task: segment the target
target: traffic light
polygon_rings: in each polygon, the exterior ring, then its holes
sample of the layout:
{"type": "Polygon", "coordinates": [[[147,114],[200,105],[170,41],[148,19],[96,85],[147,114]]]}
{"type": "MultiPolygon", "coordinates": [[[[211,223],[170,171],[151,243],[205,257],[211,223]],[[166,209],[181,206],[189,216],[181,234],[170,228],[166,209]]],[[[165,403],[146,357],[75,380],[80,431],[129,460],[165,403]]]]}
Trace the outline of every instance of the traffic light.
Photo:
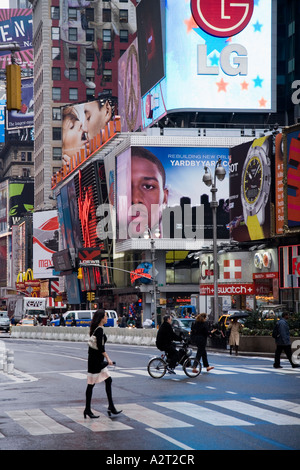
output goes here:
{"type": "Polygon", "coordinates": [[[21,110],[21,67],[16,64],[8,64],[6,67],[6,86],[7,106],[7,110],[21,110]]]}
{"type": "Polygon", "coordinates": [[[79,279],[83,279],[83,269],[82,268],[78,268],[78,273],[77,278],[79,279]]]}

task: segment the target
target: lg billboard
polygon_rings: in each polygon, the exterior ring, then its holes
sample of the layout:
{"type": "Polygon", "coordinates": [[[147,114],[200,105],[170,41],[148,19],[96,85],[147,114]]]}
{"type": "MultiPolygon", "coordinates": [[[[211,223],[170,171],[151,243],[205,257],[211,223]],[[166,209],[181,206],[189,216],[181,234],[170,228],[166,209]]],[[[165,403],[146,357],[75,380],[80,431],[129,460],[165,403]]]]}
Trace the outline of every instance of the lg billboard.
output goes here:
{"type": "MultiPolygon", "coordinates": [[[[164,71],[164,76],[145,91],[145,84],[141,75],[143,125],[146,127],[163,115],[164,108],[169,112],[183,110],[191,110],[231,112],[274,112],[276,108],[276,29],[274,21],[276,17],[276,1],[268,0],[260,1],[248,0],[238,3],[227,0],[195,0],[180,2],[174,0],[162,1],[161,11],[166,15],[162,17],[162,31],[165,31],[165,42],[160,43],[158,33],[155,45],[164,57],[164,70],[160,61],[158,64],[156,77],[160,77],[164,71]],[[147,98],[149,94],[157,98],[151,115],[147,114],[147,98]]],[[[140,48],[145,41],[139,40],[139,54],[146,50],[140,48]]],[[[148,24],[145,32],[152,29],[148,24]]],[[[151,40],[150,53],[154,46],[151,40]]],[[[142,0],[139,9],[146,0],[142,0]]],[[[148,39],[148,51],[149,45],[151,34],[148,39]]]]}

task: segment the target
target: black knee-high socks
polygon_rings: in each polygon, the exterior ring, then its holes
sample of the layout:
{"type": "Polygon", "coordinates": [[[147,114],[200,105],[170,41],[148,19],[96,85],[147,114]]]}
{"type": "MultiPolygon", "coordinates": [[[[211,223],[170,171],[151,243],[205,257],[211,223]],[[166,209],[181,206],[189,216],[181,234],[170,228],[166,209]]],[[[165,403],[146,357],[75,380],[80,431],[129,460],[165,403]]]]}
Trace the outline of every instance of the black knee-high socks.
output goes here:
{"type": "MultiPolygon", "coordinates": [[[[105,388],[109,406],[109,409],[114,410],[114,406],[112,396],[112,381],[111,377],[108,377],[105,381],[105,388]]],[[[90,410],[91,412],[91,402],[94,385],[95,384],[88,384],[86,390],[86,404],[85,411],[89,412],[90,410]]]]}

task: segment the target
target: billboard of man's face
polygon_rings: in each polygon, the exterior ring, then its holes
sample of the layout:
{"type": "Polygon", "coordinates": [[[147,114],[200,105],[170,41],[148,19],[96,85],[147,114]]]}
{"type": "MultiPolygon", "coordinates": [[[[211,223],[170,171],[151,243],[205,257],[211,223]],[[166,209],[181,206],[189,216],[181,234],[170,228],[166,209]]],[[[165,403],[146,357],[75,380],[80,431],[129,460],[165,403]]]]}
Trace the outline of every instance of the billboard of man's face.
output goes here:
{"type": "MultiPolygon", "coordinates": [[[[210,168],[212,174],[219,157],[226,170],[228,166],[228,149],[222,148],[151,147],[137,147],[133,146],[116,157],[116,202],[117,224],[117,237],[119,241],[132,238],[143,238],[146,232],[151,231],[152,236],[163,238],[190,238],[196,236],[203,238],[206,230],[205,238],[210,238],[212,234],[212,214],[209,204],[209,190],[202,181],[205,166],[210,168]]],[[[218,192],[219,203],[218,214],[218,232],[219,238],[228,238],[228,230],[226,226],[228,222],[228,206],[229,184],[227,175],[218,192]]]]}
{"type": "MultiPolygon", "coordinates": [[[[162,212],[162,208],[168,203],[168,190],[165,186],[166,182],[166,178],[165,171],[160,161],[152,153],[145,149],[140,147],[135,147],[132,152],[131,161],[131,193],[132,205],[138,204],[143,205],[146,209],[144,224],[147,225],[143,228],[147,229],[147,227],[152,230],[160,227],[162,212]]],[[[140,218],[133,216],[132,223],[140,218]]]]}

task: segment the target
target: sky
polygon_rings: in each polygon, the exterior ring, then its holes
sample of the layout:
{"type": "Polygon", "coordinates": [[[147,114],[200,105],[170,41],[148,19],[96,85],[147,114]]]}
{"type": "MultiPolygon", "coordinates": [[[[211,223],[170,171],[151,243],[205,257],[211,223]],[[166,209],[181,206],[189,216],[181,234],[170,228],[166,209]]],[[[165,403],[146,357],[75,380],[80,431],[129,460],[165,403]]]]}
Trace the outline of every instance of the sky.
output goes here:
{"type": "Polygon", "coordinates": [[[9,8],[9,0],[1,0],[1,8],[9,8]]]}

